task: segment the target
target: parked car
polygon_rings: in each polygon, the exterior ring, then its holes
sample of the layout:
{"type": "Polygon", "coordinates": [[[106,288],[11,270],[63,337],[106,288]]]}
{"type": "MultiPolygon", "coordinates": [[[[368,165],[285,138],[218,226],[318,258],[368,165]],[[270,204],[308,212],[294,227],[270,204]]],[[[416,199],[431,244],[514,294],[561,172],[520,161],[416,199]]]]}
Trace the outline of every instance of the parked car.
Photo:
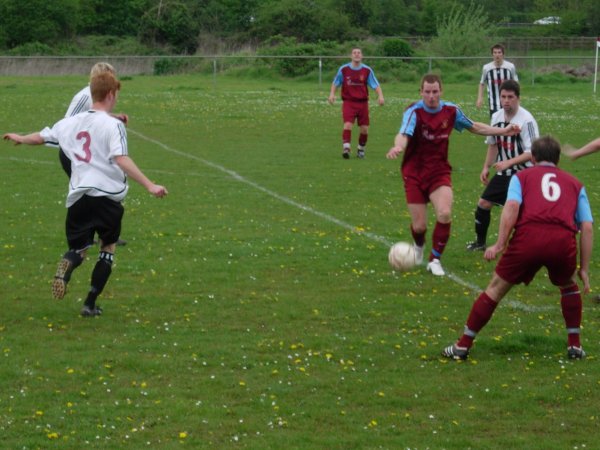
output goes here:
{"type": "Polygon", "coordinates": [[[536,25],[543,25],[560,24],[561,20],[561,18],[557,16],[549,16],[537,20],[533,22],[536,25]]]}

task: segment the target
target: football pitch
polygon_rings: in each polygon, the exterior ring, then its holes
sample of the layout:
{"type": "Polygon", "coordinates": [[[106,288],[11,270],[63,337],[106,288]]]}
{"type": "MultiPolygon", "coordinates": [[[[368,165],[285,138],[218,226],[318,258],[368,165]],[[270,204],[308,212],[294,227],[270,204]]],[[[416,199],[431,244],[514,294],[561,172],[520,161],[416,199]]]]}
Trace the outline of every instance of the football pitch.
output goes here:
{"type": "MultiPolygon", "coordinates": [[[[464,249],[473,236],[473,211],[483,186],[478,181],[486,150],[483,137],[454,132],[449,143],[455,196],[451,239],[442,260],[449,276],[435,279],[423,266],[403,275],[392,272],[386,256],[392,242],[412,240],[398,164],[385,158],[399,127],[403,109],[418,98],[418,84],[382,83],[386,106],[371,105],[371,125],[366,159],[341,159],[341,104],[327,105],[329,84],[197,76],[125,78],[116,111],[129,114],[129,154],[149,177],[170,189],[168,197],[158,200],[131,181],[122,234],[128,245],[117,248],[112,276],[99,301],[105,315],[91,319],[78,316],[96,257],[95,250],[73,276],[64,300],[52,300],[51,279],[65,249],[64,226],[67,183],[54,148],[0,145],[1,224],[0,245],[0,448],[74,448],[422,449],[596,449],[600,418],[600,305],[593,300],[600,291],[600,247],[596,244],[590,272],[593,293],[584,298],[582,342],[589,358],[573,362],[566,359],[566,335],[557,292],[542,270],[529,287],[516,287],[501,304],[488,326],[480,333],[468,362],[443,361],[439,351],[459,336],[472,303],[491,276],[494,265],[464,249]]],[[[530,85],[523,82],[521,103],[537,120],[541,131],[578,147],[599,135],[599,103],[589,84],[530,85]]],[[[85,77],[27,78],[0,78],[0,132],[31,133],[62,118],[72,95],[87,83],[85,77]]],[[[599,154],[560,164],[584,182],[597,220],[600,215],[599,154]]],[[[487,112],[475,109],[476,84],[446,84],[443,99],[458,103],[473,120],[488,122],[487,112]]],[[[500,209],[493,210],[489,242],[496,236],[500,209]]],[[[430,209],[429,248],[433,223],[430,209]]]]}

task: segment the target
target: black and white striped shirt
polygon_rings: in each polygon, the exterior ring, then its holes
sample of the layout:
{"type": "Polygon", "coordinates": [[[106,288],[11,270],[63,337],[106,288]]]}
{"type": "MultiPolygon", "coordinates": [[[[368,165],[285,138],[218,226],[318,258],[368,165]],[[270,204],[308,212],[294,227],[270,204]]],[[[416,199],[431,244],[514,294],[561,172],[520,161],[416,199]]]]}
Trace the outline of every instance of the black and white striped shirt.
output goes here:
{"type": "Polygon", "coordinates": [[[500,94],[500,85],[506,80],[512,79],[518,82],[518,78],[514,64],[504,60],[501,66],[496,66],[494,62],[491,62],[483,66],[482,75],[480,83],[486,86],[487,88],[490,112],[493,113],[501,109],[500,94]]]}
{"type": "MultiPolygon", "coordinates": [[[[539,137],[539,131],[537,123],[533,116],[525,109],[519,106],[518,112],[514,115],[510,121],[506,121],[505,115],[505,111],[501,109],[494,113],[491,120],[491,125],[498,127],[506,127],[511,123],[519,126],[521,131],[518,135],[512,136],[489,136],[486,140],[486,144],[496,144],[498,149],[498,153],[496,161],[505,161],[516,157],[526,152],[531,152],[532,142],[539,137]]],[[[509,176],[520,170],[533,165],[530,160],[525,163],[513,166],[503,171],[497,174],[509,176]]]]}

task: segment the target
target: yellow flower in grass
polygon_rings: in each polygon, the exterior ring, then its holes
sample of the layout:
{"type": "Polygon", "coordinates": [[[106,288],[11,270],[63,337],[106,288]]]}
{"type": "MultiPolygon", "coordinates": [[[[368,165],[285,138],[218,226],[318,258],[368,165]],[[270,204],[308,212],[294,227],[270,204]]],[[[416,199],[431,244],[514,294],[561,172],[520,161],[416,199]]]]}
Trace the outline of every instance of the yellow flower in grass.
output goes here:
{"type": "Polygon", "coordinates": [[[180,432],[179,433],[179,439],[186,439],[188,435],[188,433],[184,431],[180,432]]]}

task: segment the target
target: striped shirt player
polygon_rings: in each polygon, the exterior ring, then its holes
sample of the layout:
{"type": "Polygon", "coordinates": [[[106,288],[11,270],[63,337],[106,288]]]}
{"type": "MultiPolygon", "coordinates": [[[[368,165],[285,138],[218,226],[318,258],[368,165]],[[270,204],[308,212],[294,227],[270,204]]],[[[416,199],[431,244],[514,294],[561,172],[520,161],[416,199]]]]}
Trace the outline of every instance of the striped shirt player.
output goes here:
{"type": "Polygon", "coordinates": [[[491,136],[486,139],[488,146],[487,154],[480,177],[481,182],[487,185],[479,199],[475,213],[475,226],[476,240],[467,244],[467,251],[483,251],[486,247],[487,234],[491,219],[491,211],[494,205],[504,205],[511,176],[517,172],[531,166],[531,147],[534,140],[539,137],[539,131],[537,123],[532,114],[520,105],[520,87],[517,81],[509,80],[503,83],[501,87],[501,96],[503,107],[492,116],[491,122],[492,126],[505,128],[511,124],[519,125],[520,133],[514,136],[491,136]],[[496,173],[489,181],[489,172],[491,167],[495,167],[496,173]]]}
{"type": "Polygon", "coordinates": [[[518,78],[514,64],[513,64],[505,60],[498,66],[495,62],[491,62],[483,66],[482,75],[479,85],[486,86],[487,89],[490,115],[492,115],[501,108],[500,95],[500,87],[503,82],[507,80],[513,80],[518,81],[518,78]]]}
{"type": "Polygon", "coordinates": [[[342,139],[343,150],[342,155],[344,159],[349,159],[351,151],[351,138],[352,128],[355,120],[360,129],[357,152],[358,158],[364,158],[370,121],[369,112],[369,88],[375,90],[378,95],[378,102],[380,106],[384,104],[382,89],[372,69],[368,66],[362,63],[362,50],[355,47],[352,51],[352,61],[341,66],[333,79],[328,100],[330,104],[334,103],[336,90],[341,86],[343,128],[342,139]]]}
{"type": "Polygon", "coordinates": [[[485,251],[485,259],[492,260],[503,251],[492,279],[485,290],[476,300],[467,319],[463,336],[454,344],[444,349],[441,355],[455,359],[466,359],[476,336],[491,318],[498,304],[514,285],[520,283],[529,284],[542,267],[546,267],[550,281],[561,290],[561,307],[567,331],[567,356],[572,359],[580,359],[586,357],[580,342],[580,329],[582,313],[582,297],[576,280],[578,248],[576,235],[580,234],[579,244],[580,266],[579,275],[584,285],[584,292],[589,292],[589,270],[593,236],[593,221],[589,201],[584,187],[578,179],[556,167],[560,157],[560,144],[551,137],[542,137],[533,142],[532,152],[535,166],[517,173],[511,179],[506,204],[502,214],[497,242],[485,251]]]}

